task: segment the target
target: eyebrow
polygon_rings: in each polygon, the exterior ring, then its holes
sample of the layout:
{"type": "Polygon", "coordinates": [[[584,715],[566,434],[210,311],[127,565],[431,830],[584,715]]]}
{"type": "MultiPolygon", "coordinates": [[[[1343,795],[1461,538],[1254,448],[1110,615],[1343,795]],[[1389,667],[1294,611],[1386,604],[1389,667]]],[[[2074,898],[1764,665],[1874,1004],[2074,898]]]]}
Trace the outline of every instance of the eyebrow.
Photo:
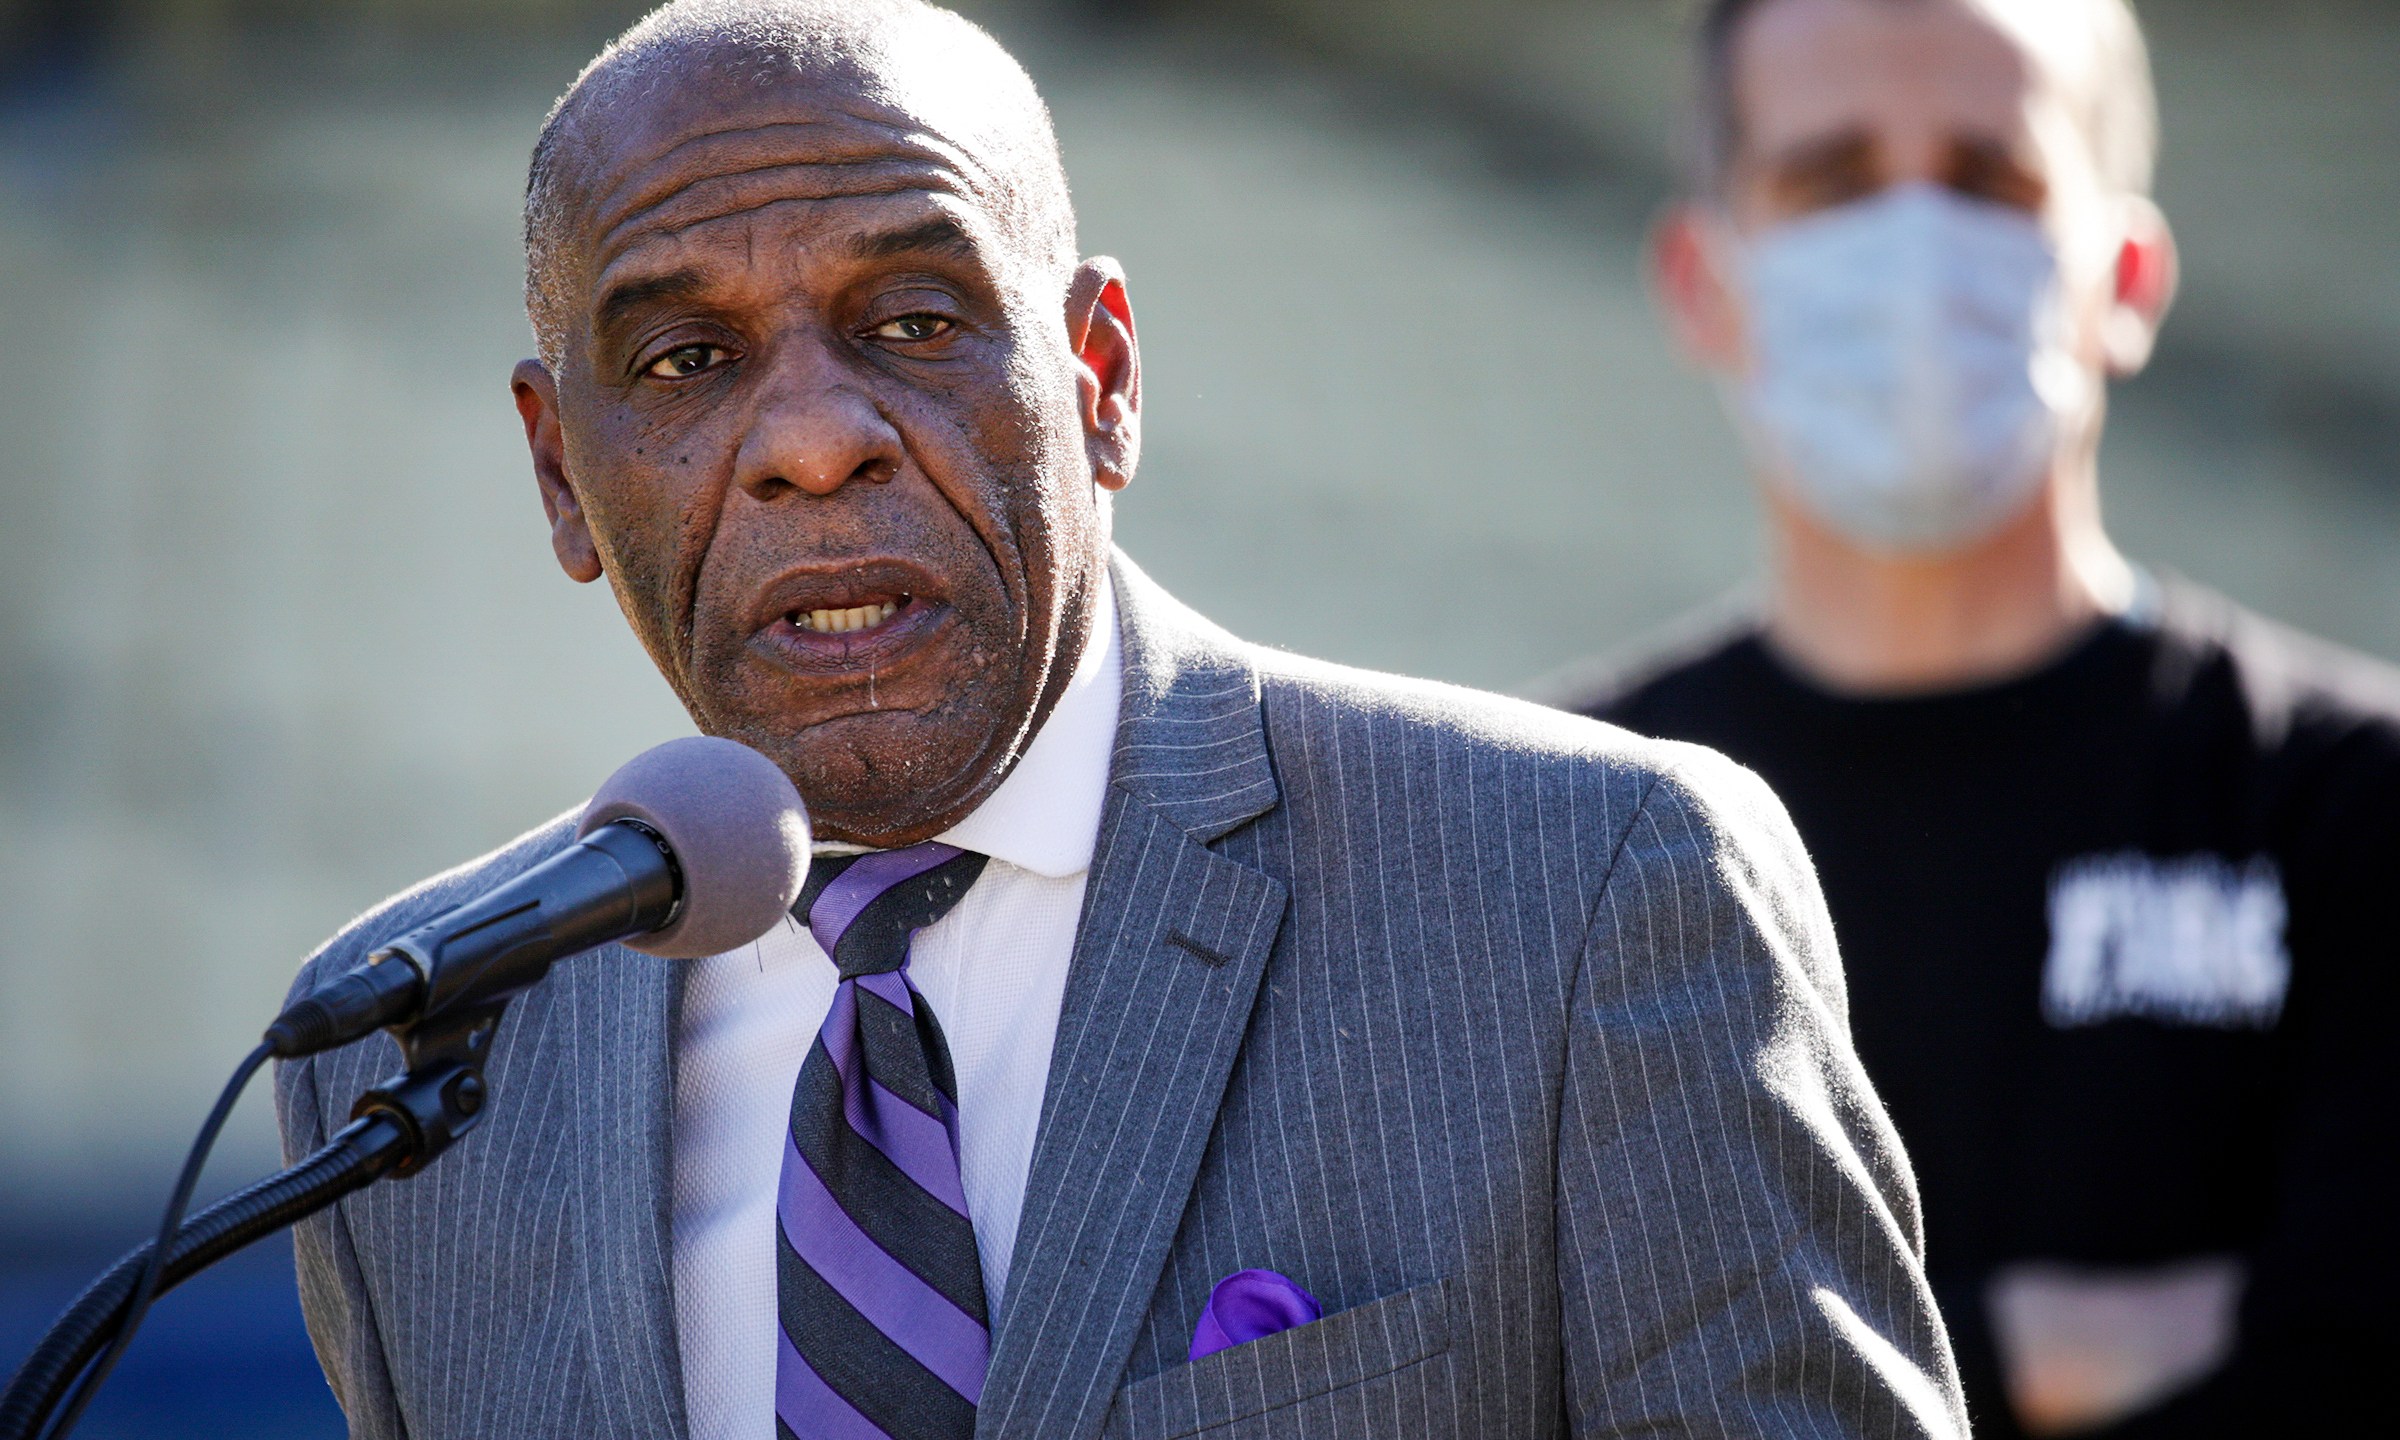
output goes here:
{"type": "MultiPolygon", "coordinates": [[[[973,240],[953,219],[939,218],[902,230],[854,235],[846,247],[851,257],[862,260],[887,258],[908,254],[939,253],[968,259],[977,252],[973,240]]],[[[595,328],[605,332],[642,306],[655,301],[688,299],[706,288],[706,276],[696,268],[684,268],[653,276],[630,279],[610,287],[597,304],[595,328]]]]}
{"type": "Polygon", "coordinates": [[[1862,127],[1853,127],[1823,137],[1801,142],[1764,158],[1761,167],[1768,175],[1778,178],[1809,176],[1856,166],[1873,160],[1876,150],[1874,138],[1862,127]]]}
{"type": "Polygon", "coordinates": [[[1969,134],[1952,138],[1945,159],[1949,182],[1958,188],[2029,209],[2037,209],[2046,197],[2050,188],[2045,175],[2022,160],[2013,145],[1998,137],[1969,134]]]}
{"type": "Polygon", "coordinates": [[[597,305],[596,328],[605,332],[639,307],[654,301],[687,298],[704,288],[705,278],[698,270],[685,268],[654,276],[628,280],[611,287],[597,305]]]}
{"type": "Polygon", "coordinates": [[[972,258],[976,249],[974,242],[953,219],[939,218],[902,230],[853,236],[847,248],[854,259],[866,260],[879,259],[914,253],[942,253],[961,258],[972,258]]]}

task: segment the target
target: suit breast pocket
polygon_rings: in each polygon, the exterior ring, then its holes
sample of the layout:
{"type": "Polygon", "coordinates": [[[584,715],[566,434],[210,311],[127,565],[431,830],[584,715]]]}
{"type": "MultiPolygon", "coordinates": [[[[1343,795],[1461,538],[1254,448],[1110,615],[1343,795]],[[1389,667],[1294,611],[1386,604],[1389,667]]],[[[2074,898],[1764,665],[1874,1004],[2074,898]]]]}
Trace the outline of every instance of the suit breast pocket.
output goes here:
{"type": "Polygon", "coordinates": [[[1118,1391],[1105,1433],[1106,1440],[1282,1440],[1378,1440],[1387,1436],[1430,1437],[1450,1433],[1449,1417],[1435,1412],[1428,1389],[1449,1348],[1447,1279],[1413,1288],[1153,1375],[1118,1391]]]}

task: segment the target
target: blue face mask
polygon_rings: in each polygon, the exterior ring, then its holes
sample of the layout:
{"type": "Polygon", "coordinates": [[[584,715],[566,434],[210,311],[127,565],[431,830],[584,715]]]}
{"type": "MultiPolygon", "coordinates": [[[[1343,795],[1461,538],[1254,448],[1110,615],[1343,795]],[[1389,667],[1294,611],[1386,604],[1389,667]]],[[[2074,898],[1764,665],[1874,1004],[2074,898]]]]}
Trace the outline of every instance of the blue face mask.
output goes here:
{"type": "Polygon", "coordinates": [[[2092,382],[2068,349],[2056,248],[2033,217],[1931,185],[1907,183],[1863,200],[1764,230],[1745,245],[1738,279],[1748,317],[1751,372],[1740,384],[1734,403],[1752,444],[1823,524],[1867,548],[1926,554],[1970,545],[2020,512],[2043,486],[2066,432],[2088,405],[2092,382]]]}

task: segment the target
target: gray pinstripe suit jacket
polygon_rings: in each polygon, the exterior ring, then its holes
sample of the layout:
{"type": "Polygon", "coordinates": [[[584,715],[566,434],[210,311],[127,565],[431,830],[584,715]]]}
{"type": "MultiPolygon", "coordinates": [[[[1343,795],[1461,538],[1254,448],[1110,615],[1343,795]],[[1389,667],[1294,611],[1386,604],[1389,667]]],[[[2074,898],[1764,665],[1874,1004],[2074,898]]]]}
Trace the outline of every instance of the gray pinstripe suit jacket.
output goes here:
{"type": "MultiPolygon", "coordinates": [[[[1243,645],[1177,604],[1119,557],[1126,686],[1111,781],[977,1435],[998,1440],[1696,1435],[1914,1436],[1965,1433],[1946,1337],[1924,1286],[1914,1187],[1903,1155],[1850,1050],[1837,954],[1810,863],[1768,789],[1721,757],[1474,692],[1342,670],[1243,645]],[[1327,1319],[1187,1365],[1183,1355],[1209,1287],[1245,1266],[1281,1270],[1324,1301],[1327,1319]]],[[[564,965],[515,1005],[495,1042],[487,1122],[424,1175],[364,1192],[298,1232],[302,1294],[322,1360],[358,1436],[658,1438],[685,1434],[668,1223],[674,964],[614,948],[564,965]]],[[[314,957],[305,976],[354,963],[380,942],[562,844],[561,819],[362,918],[314,957]]],[[[278,1097],[288,1149],[313,1148],[397,1054],[382,1037],[282,1071],[278,1097]]]]}

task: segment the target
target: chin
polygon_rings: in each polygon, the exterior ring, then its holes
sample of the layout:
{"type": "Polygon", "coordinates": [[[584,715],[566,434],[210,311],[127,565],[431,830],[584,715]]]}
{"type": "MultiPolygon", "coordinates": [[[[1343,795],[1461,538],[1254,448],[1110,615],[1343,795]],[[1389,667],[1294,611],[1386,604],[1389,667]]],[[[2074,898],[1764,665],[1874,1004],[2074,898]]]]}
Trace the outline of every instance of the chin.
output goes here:
{"type": "Polygon", "coordinates": [[[996,788],[1002,771],[994,752],[1006,743],[985,724],[964,735],[919,712],[883,710],[840,715],[803,726],[767,720],[726,733],[769,756],[793,779],[807,806],[816,837],[882,847],[929,838],[959,821],[996,788]]]}

